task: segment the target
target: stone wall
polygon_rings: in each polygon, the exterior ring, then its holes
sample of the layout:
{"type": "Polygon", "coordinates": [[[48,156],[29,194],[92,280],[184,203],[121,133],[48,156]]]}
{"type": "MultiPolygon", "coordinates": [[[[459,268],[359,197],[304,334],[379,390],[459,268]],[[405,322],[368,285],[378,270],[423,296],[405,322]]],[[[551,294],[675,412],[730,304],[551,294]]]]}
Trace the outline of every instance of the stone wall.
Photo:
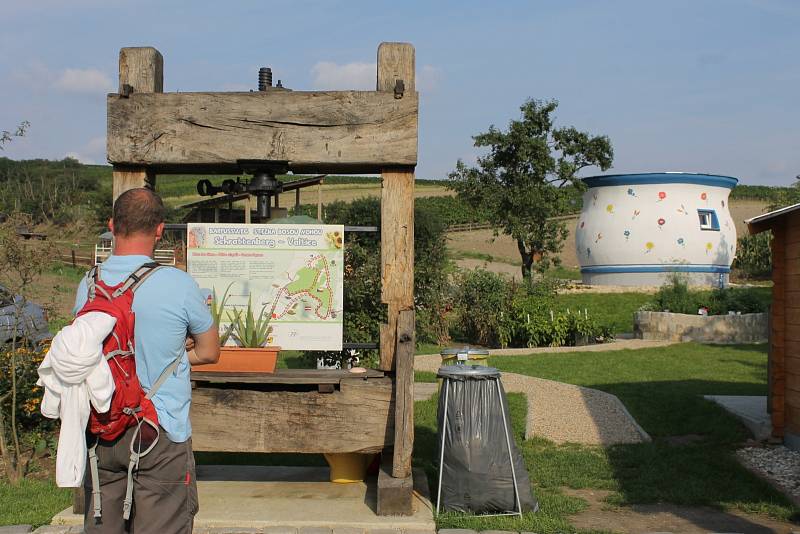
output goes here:
{"type": "Polygon", "coordinates": [[[634,336],[640,339],[651,340],[690,341],[709,343],[731,344],[742,343],[762,343],[768,341],[768,313],[758,313],[738,315],[728,315],[706,316],[662,312],[640,311],[634,314],[634,336]]]}

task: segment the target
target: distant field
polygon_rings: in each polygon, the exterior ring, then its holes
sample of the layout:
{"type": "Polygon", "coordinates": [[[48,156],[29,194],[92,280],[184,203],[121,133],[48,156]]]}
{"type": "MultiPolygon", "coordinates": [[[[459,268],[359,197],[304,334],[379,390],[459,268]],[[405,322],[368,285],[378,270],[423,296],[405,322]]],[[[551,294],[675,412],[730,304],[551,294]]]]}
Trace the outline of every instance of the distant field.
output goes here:
{"type": "MultiPolygon", "coordinates": [[[[360,198],[380,195],[381,187],[381,179],[376,176],[326,176],[322,188],[322,203],[329,203],[335,201],[350,201],[360,198]]],[[[156,189],[170,207],[176,207],[203,199],[196,191],[196,183],[202,179],[208,179],[217,186],[225,179],[236,179],[236,176],[181,175],[159,175],[156,180],[156,189]]],[[[444,187],[445,181],[439,180],[416,180],[416,197],[437,196],[451,196],[453,193],[444,187]]],[[[96,165],[84,165],[80,172],[100,177],[101,186],[111,191],[112,170],[110,166],[96,165]]],[[[301,204],[316,204],[318,197],[317,187],[311,187],[301,191],[301,204]]],[[[295,201],[295,192],[281,194],[280,201],[281,206],[293,206],[295,201]]],[[[305,177],[301,176],[288,175],[278,177],[282,181],[292,181],[305,177]]]]}

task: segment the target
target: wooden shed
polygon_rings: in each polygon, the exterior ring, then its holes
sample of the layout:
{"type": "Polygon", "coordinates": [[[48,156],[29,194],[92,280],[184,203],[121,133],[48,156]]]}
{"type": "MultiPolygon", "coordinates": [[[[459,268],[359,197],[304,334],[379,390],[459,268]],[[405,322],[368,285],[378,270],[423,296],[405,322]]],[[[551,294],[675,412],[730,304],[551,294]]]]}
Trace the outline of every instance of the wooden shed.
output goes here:
{"type": "Polygon", "coordinates": [[[800,451],[800,204],[795,204],[745,221],[751,234],[771,230],[773,235],[772,246],[772,268],[773,290],[770,314],[770,333],[768,367],[768,409],[771,415],[774,437],[782,438],[786,445],[800,451]]]}

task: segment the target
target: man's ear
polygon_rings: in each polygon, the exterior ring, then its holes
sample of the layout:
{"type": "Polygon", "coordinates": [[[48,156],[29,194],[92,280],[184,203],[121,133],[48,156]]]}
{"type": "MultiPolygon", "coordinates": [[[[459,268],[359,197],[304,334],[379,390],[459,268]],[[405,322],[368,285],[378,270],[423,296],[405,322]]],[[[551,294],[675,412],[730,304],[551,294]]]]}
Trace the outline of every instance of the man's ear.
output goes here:
{"type": "Polygon", "coordinates": [[[110,218],[108,222],[108,227],[112,234],[114,233],[114,229],[113,218],[110,218]]]}
{"type": "Polygon", "coordinates": [[[163,224],[165,223],[161,223],[156,227],[156,231],[155,234],[156,240],[160,240],[162,237],[165,225],[163,224]]]}

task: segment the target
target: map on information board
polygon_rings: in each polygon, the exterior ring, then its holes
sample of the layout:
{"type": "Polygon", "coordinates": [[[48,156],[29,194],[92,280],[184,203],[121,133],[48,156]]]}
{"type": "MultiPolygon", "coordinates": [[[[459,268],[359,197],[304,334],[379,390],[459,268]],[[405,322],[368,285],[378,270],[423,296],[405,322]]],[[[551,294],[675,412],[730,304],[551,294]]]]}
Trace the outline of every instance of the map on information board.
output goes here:
{"type": "Polygon", "coordinates": [[[272,332],[268,344],[287,350],[342,350],[343,268],[344,229],[342,225],[189,223],[187,229],[187,270],[208,296],[215,294],[220,301],[227,294],[221,328],[225,328],[235,309],[246,311],[249,302],[256,315],[262,311],[271,315],[272,332]]]}

